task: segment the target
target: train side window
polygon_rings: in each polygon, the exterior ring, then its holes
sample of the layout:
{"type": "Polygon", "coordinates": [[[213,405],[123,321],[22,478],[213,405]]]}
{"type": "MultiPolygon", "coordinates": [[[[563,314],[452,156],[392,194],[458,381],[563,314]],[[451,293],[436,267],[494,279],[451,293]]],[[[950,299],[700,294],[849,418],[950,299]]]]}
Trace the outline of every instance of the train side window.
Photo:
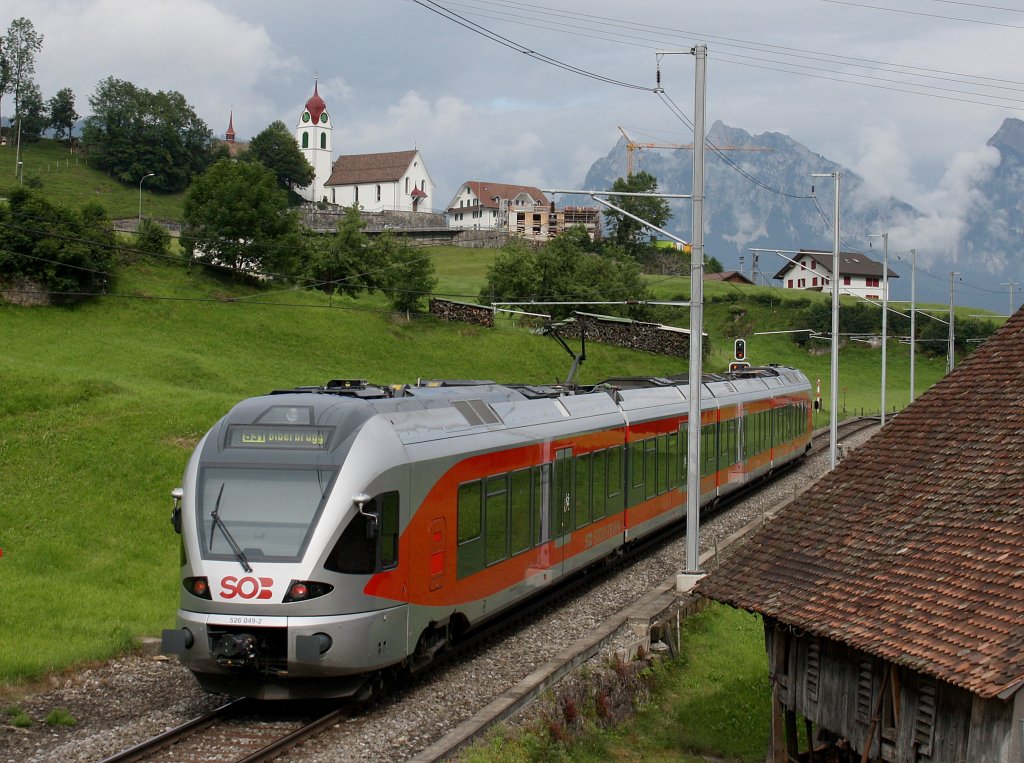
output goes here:
{"type": "Polygon", "coordinates": [[[679,437],[678,432],[673,432],[667,435],[667,443],[666,456],[668,467],[668,488],[671,489],[678,487],[680,483],[679,437]]]}
{"type": "Polygon", "coordinates": [[[392,569],[397,565],[399,550],[398,544],[399,534],[399,494],[395,490],[379,496],[378,501],[380,508],[380,569],[392,569]]]}
{"type": "Polygon", "coordinates": [[[591,454],[591,480],[592,514],[594,520],[606,517],[607,488],[606,484],[607,470],[606,466],[607,458],[607,451],[603,450],[591,454]]]}
{"type": "Polygon", "coordinates": [[[714,423],[702,427],[701,459],[702,461],[701,476],[708,476],[716,473],[717,447],[717,435],[718,425],[714,423]]]}
{"type": "Polygon", "coordinates": [[[659,435],[658,440],[658,494],[666,492],[671,488],[671,453],[668,435],[659,435]]]}
{"type": "Polygon", "coordinates": [[[481,484],[479,480],[458,486],[458,541],[461,544],[480,538],[482,525],[481,518],[481,484]]]}
{"type": "Polygon", "coordinates": [[[657,495],[658,490],[657,449],[657,437],[653,437],[644,441],[645,467],[645,497],[649,499],[657,495]]]}
{"type": "Polygon", "coordinates": [[[485,537],[485,564],[489,565],[501,561],[507,557],[508,525],[508,476],[504,474],[497,476],[489,477],[486,482],[485,521],[484,529],[485,537]]]}
{"type": "Polygon", "coordinates": [[[686,424],[681,424],[678,432],[679,444],[679,455],[680,483],[681,487],[685,490],[688,478],[688,458],[687,458],[689,443],[688,429],[686,424]]]}
{"type": "Polygon", "coordinates": [[[608,449],[607,454],[607,505],[609,513],[617,513],[623,509],[622,495],[623,489],[622,460],[622,449],[619,445],[608,449]]]}
{"type": "Polygon", "coordinates": [[[533,499],[534,541],[537,546],[550,540],[549,510],[550,494],[550,464],[543,464],[532,469],[533,483],[533,499]]]}
{"type": "Polygon", "coordinates": [[[576,474],[575,479],[576,488],[575,499],[575,528],[581,528],[590,523],[591,519],[591,454],[584,454],[577,457],[575,463],[576,474]]]}
{"type": "Polygon", "coordinates": [[[514,555],[528,549],[531,544],[531,473],[529,469],[523,469],[511,473],[510,551],[514,555]]]}
{"type": "Polygon", "coordinates": [[[644,500],[644,487],[645,483],[644,472],[644,441],[639,440],[631,443],[629,447],[629,480],[630,484],[629,505],[636,505],[644,500]]]}

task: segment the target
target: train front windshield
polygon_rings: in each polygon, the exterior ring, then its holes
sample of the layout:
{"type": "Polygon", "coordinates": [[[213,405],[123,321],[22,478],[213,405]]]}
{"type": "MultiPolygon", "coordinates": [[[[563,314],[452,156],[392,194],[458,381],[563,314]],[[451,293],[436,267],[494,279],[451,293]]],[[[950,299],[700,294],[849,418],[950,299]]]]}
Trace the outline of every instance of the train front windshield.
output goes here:
{"type": "Polygon", "coordinates": [[[240,550],[248,561],[292,562],[300,560],[328,495],[336,471],[310,468],[229,468],[209,467],[203,470],[197,512],[197,521],[200,544],[204,558],[215,560],[238,558],[240,550]]]}

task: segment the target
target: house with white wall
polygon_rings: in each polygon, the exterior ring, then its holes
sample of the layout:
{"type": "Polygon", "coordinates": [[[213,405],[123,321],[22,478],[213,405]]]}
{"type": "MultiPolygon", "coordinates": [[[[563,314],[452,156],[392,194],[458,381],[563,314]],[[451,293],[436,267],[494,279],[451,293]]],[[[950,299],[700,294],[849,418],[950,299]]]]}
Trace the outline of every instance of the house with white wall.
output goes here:
{"type": "Polygon", "coordinates": [[[449,205],[446,214],[449,227],[485,229],[508,230],[510,217],[517,212],[533,211],[536,206],[547,206],[549,202],[543,192],[534,187],[472,180],[463,183],[449,205]]]}
{"type": "MultiPolygon", "coordinates": [[[[774,279],[782,282],[784,288],[817,291],[831,291],[831,281],[834,256],[831,251],[802,249],[774,275],[774,279]]],[[[841,295],[850,295],[872,300],[883,300],[883,264],[861,253],[853,252],[839,252],[839,289],[841,295]]],[[[889,279],[900,277],[890,268],[888,274],[889,279]]]]}

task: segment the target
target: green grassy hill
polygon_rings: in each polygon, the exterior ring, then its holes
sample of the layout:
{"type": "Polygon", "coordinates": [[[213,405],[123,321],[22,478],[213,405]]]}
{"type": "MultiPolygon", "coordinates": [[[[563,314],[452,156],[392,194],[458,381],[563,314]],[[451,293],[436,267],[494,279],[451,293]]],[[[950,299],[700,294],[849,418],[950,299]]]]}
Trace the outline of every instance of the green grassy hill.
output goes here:
{"type": "MultiPolygon", "coordinates": [[[[72,153],[66,143],[44,139],[36,142],[22,141],[20,155],[23,166],[22,178],[17,173],[18,150],[15,144],[0,146],[0,195],[4,196],[21,182],[32,187],[38,183],[49,200],[77,208],[88,202],[97,201],[106,208],[111,219],[138,218],[140,196],[138,183],[126,185],[89,166],[86,154],[77,152],[72,153]]],[[[145,216],[163,220],[181,220],[184,194],[156,194],[147,189],[147,181],[142,183],[142,211],[145,216]]]]}

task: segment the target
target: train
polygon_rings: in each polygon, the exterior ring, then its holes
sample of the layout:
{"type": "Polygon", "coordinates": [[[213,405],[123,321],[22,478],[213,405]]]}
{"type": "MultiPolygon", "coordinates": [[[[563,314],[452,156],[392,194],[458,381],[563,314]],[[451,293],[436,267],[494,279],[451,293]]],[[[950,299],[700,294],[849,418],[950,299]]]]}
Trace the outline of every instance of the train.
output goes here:
{"type": "MultiPolygon", "coordinates": [[[[175,628],[163,631],[162,652],[179,657],[206,691],[261,699],[364,698],[391,672],[416,672],[477,626],[500,616],[536,593],[623,552],[632,543],[686,518],[689,385],[686,376],[613,378],[588,386],[509,384],[470,380],[422,380],[409,384],[383,385],[342,378],[317,386],[280,390],[239,402],[199,441],[175,490],[171,522],[180,536],[180,601],[175,628]]],[[[703,508],[804,456],[810,447],[813,409],[810,383],[801,371],[779,365],[702,376],[699,499],[703,508]]]]}

